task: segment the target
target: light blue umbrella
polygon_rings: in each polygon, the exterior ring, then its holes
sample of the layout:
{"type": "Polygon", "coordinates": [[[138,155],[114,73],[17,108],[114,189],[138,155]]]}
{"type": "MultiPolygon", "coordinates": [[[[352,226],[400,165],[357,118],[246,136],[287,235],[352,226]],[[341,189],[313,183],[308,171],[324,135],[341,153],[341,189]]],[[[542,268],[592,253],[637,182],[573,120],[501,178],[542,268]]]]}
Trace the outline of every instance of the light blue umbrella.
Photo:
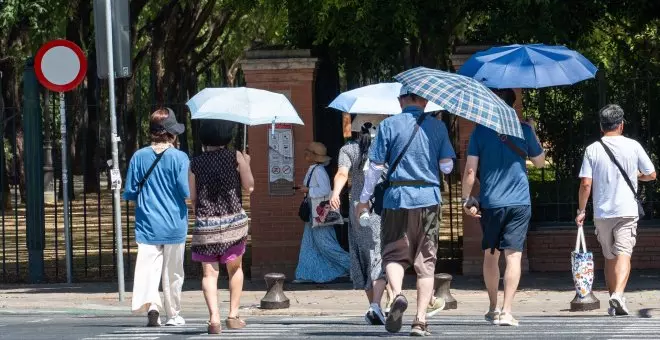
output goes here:
{"type": "MultiPolygon", "coordinates": [[[[275,123],[286,123],[304,125],[301,119],[287,97],[282,94],[254,88],[238,87],[234,88],[207,88],[201,91],[191,98],[186,104],[189,108],[193,119],[218,119],[236,122],[251,126],[269,124],[274,134],[275,123]]],[[[244,129],[244,150],[246,137],[246,129],[244,129]]]]}
{"type": "MultiPolygon", "coordinates": [[[[390,83],[381,83],[369,85],[344,92],[335,98],[328,106],[344,112],[355,114],[379,114],[392,115],[401,113],[401,108],[398,99],[402,84],[395,82],[390,83]]],[[[443,109],[435,103],[429,102],[425,110],[427,112],[439,111],[443,109]]]]}
{"type": "Polygon", "coordinates": [[[422,67],[418,67],[398,74],[394,78],[408,88],[409,91],[441,106],[451,113],[464,118],[491,129],[501,134],[524,138],[519,120],[514,109],[508,105],[488,88],[474,79],[457,74],[422,67]]]}
{"type": "Polygon", "coordinates": [[[458,73],[475,79],[492,88],[539,88],[572,84],[595,77],[598,68],[579,53],[564,46],[551,46],[540,44],[516,45],[493,47],[487,50],[476,53],[459,69],[458,73]]]}

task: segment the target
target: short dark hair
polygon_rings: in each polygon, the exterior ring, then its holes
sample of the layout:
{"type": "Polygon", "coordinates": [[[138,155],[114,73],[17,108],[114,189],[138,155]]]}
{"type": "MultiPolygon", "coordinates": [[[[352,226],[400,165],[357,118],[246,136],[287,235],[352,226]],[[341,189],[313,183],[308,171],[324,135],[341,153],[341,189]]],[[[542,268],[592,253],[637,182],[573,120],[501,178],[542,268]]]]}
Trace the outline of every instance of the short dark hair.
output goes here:
{"type": "MultiPolygon", "coordinates": [[[[150,139],[152,143],[172,143],[176,140],[176,136],[170,133],[165,130],[160,130],[158,131],[150,131],[150,139]]],[[[170,113],[167,108],[160,108],[152,113],[150,117],[150,125],[160,125],[163,121],[169,117],[170,113]]]]}
{"type": "Polygon", "coordinates": [[[493,92],[499,97],[508,105],[512,107],[513,107],[514,104],[516,100],[516,95],[514,91],[511,89],[508,88],[504,89],[493,89],[493,92]]]}
{"type": "Polygon", "coordinates": [[[227,146],[232,140],[236,123],[230,121],[214,119],[202,119],[200,122],[200,127],[199,134],[200,140],[204,146],[227,146]]]}

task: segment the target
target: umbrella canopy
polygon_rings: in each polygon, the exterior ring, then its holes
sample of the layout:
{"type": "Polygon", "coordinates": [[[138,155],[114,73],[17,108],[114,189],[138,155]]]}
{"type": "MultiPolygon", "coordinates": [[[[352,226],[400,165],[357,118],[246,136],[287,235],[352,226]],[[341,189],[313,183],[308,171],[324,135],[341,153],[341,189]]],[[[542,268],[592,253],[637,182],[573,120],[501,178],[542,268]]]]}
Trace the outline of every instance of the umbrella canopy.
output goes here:
{"type": "Polygon", "coordinates": [[[595,77],[598,68],[579,53],[562,46],[550,46],[542,44],[517,45],[495,47],[474,54],[460,69],[457,73],[479,80],[487,86],[493,88],[540,88],[554,86],[574,84],[583,80],[595,77]]]}
{"type": "Polygon", "coordinates": [[[460,75],[423,67],[419,67],[399,73],[394,78],[408,88],[411,92],[439,105],[451,113],[487,127],[501,134],[524,138],[521,125],[514,109],[509,106],[488,88],[474,79],[460,75]]]}
{"type": "MultiPolygon", "coordinates": [[[[394,83],[382,83],[369,85],[344,92],[335,98],[328,106],[344,112],[355,114],[381,114],[392,115],[401,113],[401,108],[398,99],[401,87],[400,83],[392,82],[394,83]]],[[[426,112],[430,112],[443,110],[443,108],[430,101],[425,110],[426,112]]]]}
{"type": "Polygon", "coordinates": [[[253,88],[240,87],[236,88],[207,88],[199,92],[186,103],[192,114],[192,119],[221,119],[249,125],[256,125],[278,123],[304,124],[289,100],[282,94],[253,88]]]}

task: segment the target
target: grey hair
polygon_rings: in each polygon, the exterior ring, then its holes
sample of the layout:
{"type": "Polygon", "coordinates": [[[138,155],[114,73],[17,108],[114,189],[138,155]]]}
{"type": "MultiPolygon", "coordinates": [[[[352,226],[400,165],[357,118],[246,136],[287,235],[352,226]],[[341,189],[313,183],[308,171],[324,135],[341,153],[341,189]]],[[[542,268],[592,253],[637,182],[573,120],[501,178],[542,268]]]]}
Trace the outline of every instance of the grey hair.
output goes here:
{"type": "Polygon", "coordinates": [[[606,132],[612,131],[618,128],[624,121],[624,112],[622,108],[618,105],[614,104],[608,104],[599,110],[600,125],[602,130],[606,132]]]}

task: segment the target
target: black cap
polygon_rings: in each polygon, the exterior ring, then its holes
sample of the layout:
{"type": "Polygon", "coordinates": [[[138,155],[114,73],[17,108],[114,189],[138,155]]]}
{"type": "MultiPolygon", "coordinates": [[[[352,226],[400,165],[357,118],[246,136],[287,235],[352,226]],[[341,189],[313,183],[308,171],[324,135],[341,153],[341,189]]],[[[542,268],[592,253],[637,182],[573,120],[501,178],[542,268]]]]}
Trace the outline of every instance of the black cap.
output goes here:
{"type": "Polygon", "coordinates": [[[153,134],[158,132],[165,131],[173,135],[178,135],[182,134],[185,130],[184,125],[177,122],[175,114],[173,110],[168,107],[163,108],[168,111],[168,116],[159,123],[157,124],[151,124],[150,129],[153,134]]]}

